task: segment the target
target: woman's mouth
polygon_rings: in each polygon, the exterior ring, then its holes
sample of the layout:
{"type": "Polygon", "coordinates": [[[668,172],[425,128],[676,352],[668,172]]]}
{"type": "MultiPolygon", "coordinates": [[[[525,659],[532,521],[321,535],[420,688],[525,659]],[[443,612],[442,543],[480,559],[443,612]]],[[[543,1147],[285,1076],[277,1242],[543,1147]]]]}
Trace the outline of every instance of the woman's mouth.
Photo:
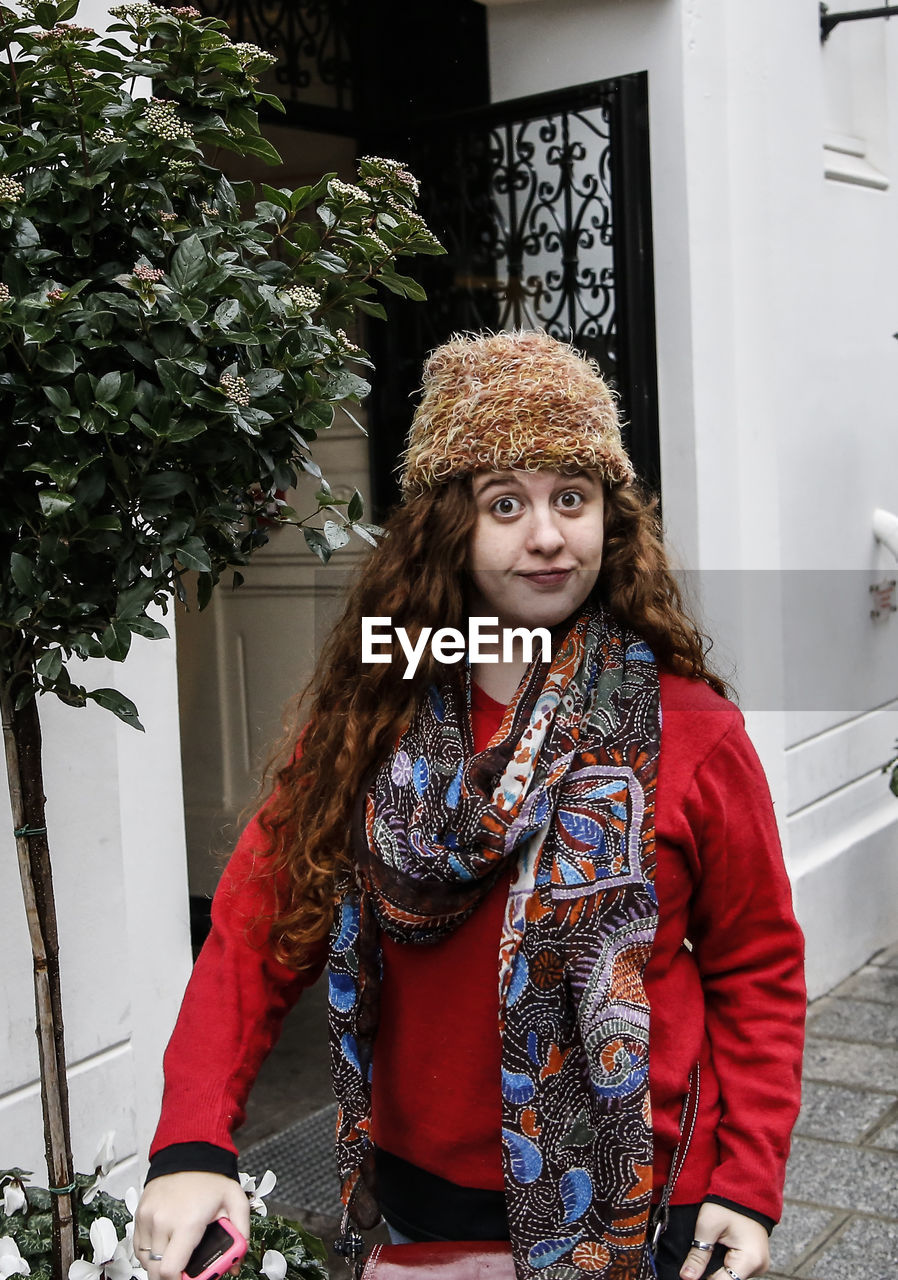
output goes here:
{"type": "Polygon", "coordinates": [[[558,570],[548,570],[544,571],[523,573],[522,575],[529,581],[538,585],[553,586],[563,583],[568,579],[573,570],[569,569],[562,569],[558,570]]]}

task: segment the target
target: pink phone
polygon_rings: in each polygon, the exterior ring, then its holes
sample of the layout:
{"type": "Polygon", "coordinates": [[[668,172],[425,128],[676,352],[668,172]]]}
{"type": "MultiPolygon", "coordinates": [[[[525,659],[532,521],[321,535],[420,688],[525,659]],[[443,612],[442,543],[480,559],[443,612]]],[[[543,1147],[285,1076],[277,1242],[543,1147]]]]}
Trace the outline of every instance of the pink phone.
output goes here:
{"type": "Polygon", "coordinates": [[[225,1275],[234,1264],[243,1258],[247,1250],[247,1241],[228,1219],[223,1217],[209,1224],[200,1241],[190,1258],[182,1274],[183,1280],[218,1280],[225,1275]]]}

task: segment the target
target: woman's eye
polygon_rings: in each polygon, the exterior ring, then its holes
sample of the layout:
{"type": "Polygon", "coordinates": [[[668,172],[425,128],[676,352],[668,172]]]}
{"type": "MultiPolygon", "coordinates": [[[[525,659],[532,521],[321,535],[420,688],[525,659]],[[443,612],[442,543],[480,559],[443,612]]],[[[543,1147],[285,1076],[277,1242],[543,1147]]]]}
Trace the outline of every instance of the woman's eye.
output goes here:
{"type": "Polygon", "coordinates": [[[519,499],[509,496],[505,496],[496,500],[491,509],[499,515],[513,514],[519,504],[519,499]]]}
{"type": "Polygon", "coordinates": [[[567,509],[573,510],[582,505],[584,500],[582,495],[579,491],[573,490],[568,490],[559,495],[559,501],[561,505],[567,509]]]}

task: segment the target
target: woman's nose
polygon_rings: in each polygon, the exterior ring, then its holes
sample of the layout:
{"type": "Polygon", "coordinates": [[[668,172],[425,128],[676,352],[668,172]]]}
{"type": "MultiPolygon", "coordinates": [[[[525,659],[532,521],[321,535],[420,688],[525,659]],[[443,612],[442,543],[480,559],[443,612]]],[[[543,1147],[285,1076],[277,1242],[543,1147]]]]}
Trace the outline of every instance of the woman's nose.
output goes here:
{"type": "Polygon", "coordinates": [[[564,538],[563,533],[557,522],[557,514],[550,508],[534,507],[529,515],[527,545],[528,549],[538,551],[543,554],[550,555],[558,551],[564,545],[564,538]]]}

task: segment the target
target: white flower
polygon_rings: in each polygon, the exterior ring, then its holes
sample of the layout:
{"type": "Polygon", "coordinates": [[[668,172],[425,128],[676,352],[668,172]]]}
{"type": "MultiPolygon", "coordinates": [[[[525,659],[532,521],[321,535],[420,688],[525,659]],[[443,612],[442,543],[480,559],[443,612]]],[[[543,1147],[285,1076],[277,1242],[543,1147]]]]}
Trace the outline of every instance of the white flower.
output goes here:
{"type": "Polygon", "coordinates": [[[264,1254],[260,1270],[269,1280],[285,1280],[287,1265],[284,1255],[278,1250],[269,1249],[264,1254]]]}
{"type": "Polygon", "coordinates": [[[90,1238],[94,1253],[92,1262],[80,1259],[73,1261],[68,1272],[68,1280],[130,1280],[133,1269],[128,1255],[129,1249],[126,1241],[118,1241],[114,1225],[109,1218],[103,1217],[94,1220],[90,1228],[90,1238]]]}
{"type": "Polygon", "coordinates": [[[175,141],[181,138],[193,136],[193,127],[177,115],[175,101],[153,98],[151,103],[145,108],[144,120],[149,131],[158,137],[168,141],[175,141]]]}
{"type": "Polygon", "coordinates": [[[137,1188],[132,1186],[127,1189],[123,1197],[126,1208],[131,1215],[132,1221],[126,1224],[124,1241],[123,1242],[127,1249],[132,1275],[137,1280],[147,1280],[147,1274],[143,1267],[141,1259],[137,1254],[134,1247],[134,1236],[135,1226],[134,1217],[140,1197],[140,1193],[137,1188]]]}
{"type": "Polygon", "coordinates": [[[333,195],[354,203],[371,204],[370,194],[354,184],[346,183],[338,179],[333,179],[329,184],[329,191],[333,195]]]}
{"type": "Polygon", "coordinates": [[[83,1203],[88,1204],[94,1199],[101,1189],[101,1180],[109,1173],[115,1162],[114,1141],[115,1131],[107,1131],[102,1136],[93,1160],[93,1166],[96,1175],[95,1180],[86,1190],[83,1196],[83,1203]]]}
{"type": "Polygon", "coordinates": [[[261,1198],[271,1193],[277,1182],[276,1176],[271,1170],[267,1170],[263,1176],[258,1188],[256,1188],[255,1179],[244,1173],[239,1174],[240,1184],[250,1199],[250,1209],[256,1211],[262,1216],[267,1216],[268,1209],[261,1198]]]}
{"type": "Polygon", "coordinates": [[[149,3],[133,2],[111,7],[109,11],[112,16],[122,19],[130,17],[137,27],[143,27],[158,19],[168,17],[168,12],[165,8],[149,3]]]}
{"type": "Polygon", "coordinates": [[[30,1264],[21,1257],[17,1244],[10,1236],[0,1237],[0,1280],[6,1280],[9,1276],[17,1274],[26,1276],[30,1274],[30,1264]]]}
{"type": "Polygon", "coordinates": [[[25,189],[23,185],[15,179],[7,175],[2,175],[0,178],[0,200],[12,203],[17,203],[25,195],[25,189]]]}
{"type": "Polygon", "coordinates": [[[94,1169],[99,1171],[103,1176],[107,1175],[115,1163],[115,1154],[114,1145],[115,1131],[107,1131],[102,1136],[93,1163],[94,1169]]]}
{"type": "Polygon", "coordinates": [[[277,57],[265,51],[255,44],[247,42],[237,42],[232,45],[233,52],[237,55],[242,70],[255,63],[263,63],[270,66],[277,62],[277,57]]]}
{"type": "Polygon", "coordinates": [[[14,1179],[6,1184],[3,1189],[3,1211],[6,1216],[10,1216],[26,1206],[26,1197],[22,1183],[14,1179]]]}

